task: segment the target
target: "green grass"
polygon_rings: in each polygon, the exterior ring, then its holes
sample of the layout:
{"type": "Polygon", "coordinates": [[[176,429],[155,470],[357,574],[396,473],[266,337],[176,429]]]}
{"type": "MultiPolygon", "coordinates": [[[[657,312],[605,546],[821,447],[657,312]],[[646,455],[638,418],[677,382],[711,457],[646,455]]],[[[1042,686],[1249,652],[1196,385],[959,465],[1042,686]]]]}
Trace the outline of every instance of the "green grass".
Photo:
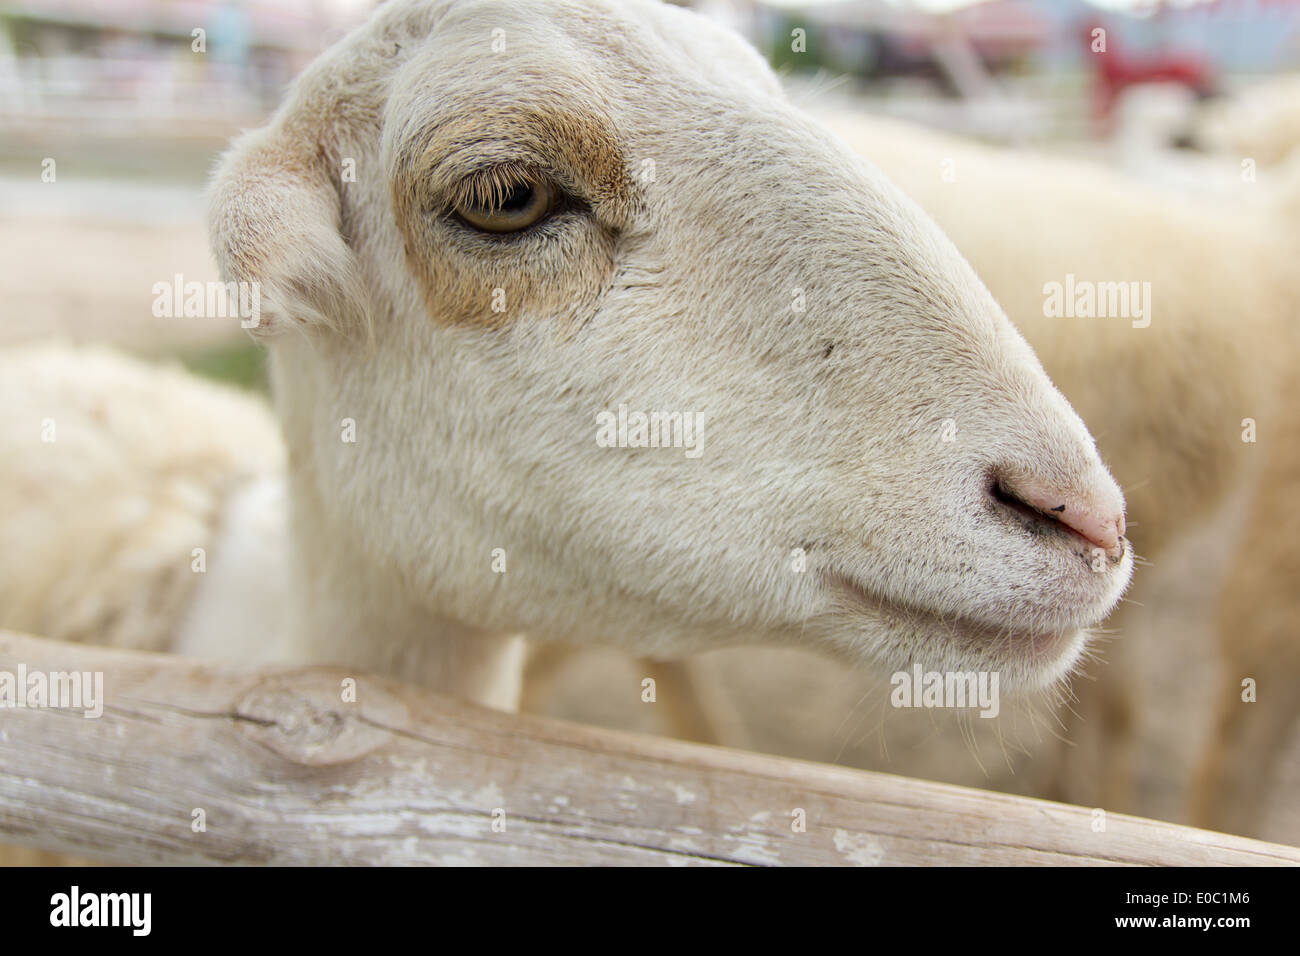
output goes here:
{"type": "Polygon", "coordinates": [[[250,341],[249,343],[181,353],[179,357],[183,364],[193,372],[204,377],[264,394],[270,394],[265,350],[250,341]]]}

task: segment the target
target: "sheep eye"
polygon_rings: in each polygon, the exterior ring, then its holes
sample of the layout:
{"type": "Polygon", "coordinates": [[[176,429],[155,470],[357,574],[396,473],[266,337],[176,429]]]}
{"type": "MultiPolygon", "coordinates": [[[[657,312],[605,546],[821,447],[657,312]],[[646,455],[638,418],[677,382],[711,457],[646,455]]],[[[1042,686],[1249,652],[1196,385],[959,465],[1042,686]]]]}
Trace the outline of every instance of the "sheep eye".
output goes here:
{"type": "Polygon", "coordinates": [[[546,181],[518,183],[508,186],[491,198],[468,200],[457,205],[455,211],[459,218],[471,227],[485,232],[498,233],[518,232],[537,224],[554,209],[555,191],[546,181]]]}

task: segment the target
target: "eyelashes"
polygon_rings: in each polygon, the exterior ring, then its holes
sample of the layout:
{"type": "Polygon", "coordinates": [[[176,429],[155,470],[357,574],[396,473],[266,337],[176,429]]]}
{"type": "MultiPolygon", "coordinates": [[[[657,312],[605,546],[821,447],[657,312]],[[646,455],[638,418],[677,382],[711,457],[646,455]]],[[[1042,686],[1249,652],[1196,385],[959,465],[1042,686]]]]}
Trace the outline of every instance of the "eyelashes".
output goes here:
{"type": "Polygon", "coordinates": [[[555,206],[555,193],[548,183],[541,182],[534,184],[519,184],[492,204],[478,202],[463,204],[454,210],[461,221],[473,228],[490,233],[514,233],[523,231],[538,224],[551,215],[555,206]]]}
{"type": "Polygon", "coordinates": [[[564,193],[550,178],[531,168],[517,164],[506,164],[485,169],[462,180],[455,189],[449,203],[453,215],[464,225],[480,232],[496,234],[520,233],[544,222],[564,205],[564,193]]]}

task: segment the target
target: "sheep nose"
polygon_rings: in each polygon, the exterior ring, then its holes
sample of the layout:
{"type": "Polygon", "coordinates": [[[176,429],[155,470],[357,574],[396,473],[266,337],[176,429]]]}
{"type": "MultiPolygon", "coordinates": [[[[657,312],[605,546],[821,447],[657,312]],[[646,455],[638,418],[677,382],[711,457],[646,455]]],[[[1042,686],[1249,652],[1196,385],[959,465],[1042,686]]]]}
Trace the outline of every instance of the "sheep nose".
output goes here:
{"type": "Polygon", "coordinates": [[[1105,481],[1096,482],[1086,492],[1066,491],[1031,478],[1019,477],[1000,477],[995,480],[993,493],[998,500],[1013,507],[1027,508],[1045,520],[1052,520],[1069,528],[1096,547],[1101,548],[1112,558],[1123,555],[1123,539],[1126,529],[1122,494],[1108,474],[1105,481]]]}

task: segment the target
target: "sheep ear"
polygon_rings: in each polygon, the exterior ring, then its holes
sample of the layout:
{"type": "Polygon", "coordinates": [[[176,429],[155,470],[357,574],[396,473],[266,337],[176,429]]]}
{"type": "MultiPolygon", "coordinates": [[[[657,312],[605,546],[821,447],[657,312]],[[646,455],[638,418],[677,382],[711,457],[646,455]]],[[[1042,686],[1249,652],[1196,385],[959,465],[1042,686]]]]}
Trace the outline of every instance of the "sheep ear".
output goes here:
{"type": "Polygon", "coordinates": [[[223,158],[208,193],[210,241],[224,282],[239,282],[241,325],[262,336],[276,335],[291,327],[309,331],[321,327],[345,332],[369,326],[367,300],[354,254],[341,235],[341,198],[323,153],[304,155],[302,147],[275,137],[268,129],[244,135],[223,158]]]}

